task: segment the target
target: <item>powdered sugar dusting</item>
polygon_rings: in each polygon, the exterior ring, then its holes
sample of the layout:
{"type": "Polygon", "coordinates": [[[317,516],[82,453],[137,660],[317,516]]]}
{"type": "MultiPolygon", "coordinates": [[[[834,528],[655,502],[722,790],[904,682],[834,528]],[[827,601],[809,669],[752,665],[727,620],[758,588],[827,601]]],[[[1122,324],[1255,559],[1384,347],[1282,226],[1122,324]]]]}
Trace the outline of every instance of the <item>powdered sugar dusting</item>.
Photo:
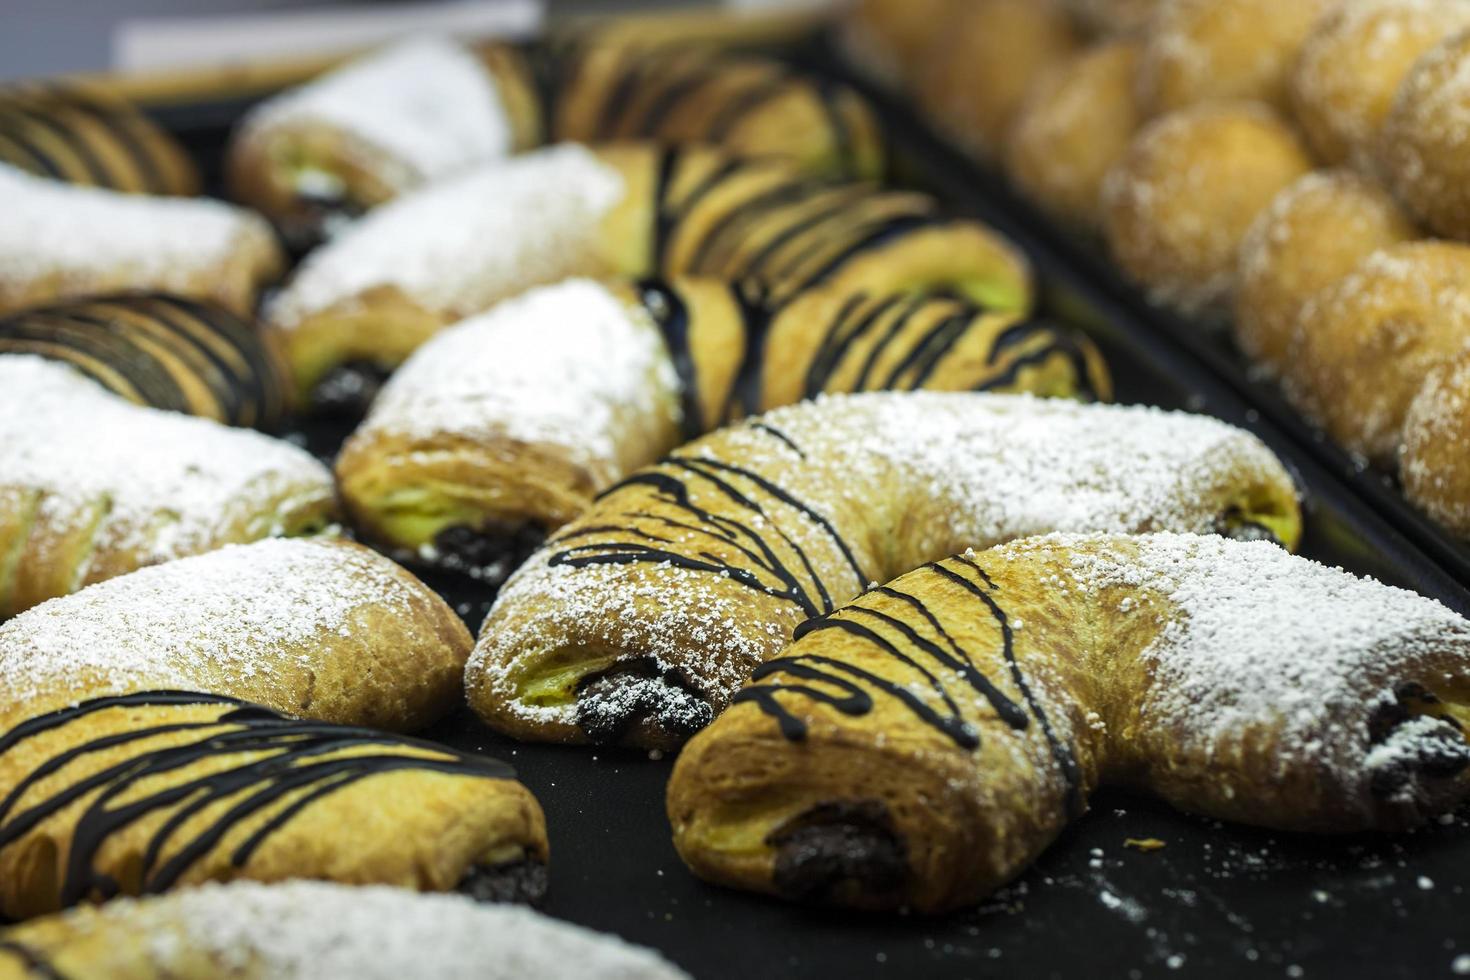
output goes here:
{"type": "MultiPolygon", "coordinates": [[[[91,697],[147,689],[182,689],[238,696],[244,680],[272,679],[290,660],[296,671],[313,666],[312,643],[325,632],[346,632],[351,614],[364,607],[408,610],[413,586],[388,560],[363,549],[319,539],[278,539],[234,546],[136,571],[38,605],[0,627],[0,699],[15,704],[68,692],[91,697]]],[[[286,697],[268,705],[281,711],[296,707],[286,697]]]]}
{"type": "Polygon", "coordinates": [[[645,312],[592,280],[577,279],[533,290],[443,331],[417,351],[387,383],[354,440],[369,439],[380,432],[425,441],[448,435],[477,441],[502,440],[550,447],[591,475],[596,486],[605,486],[623,474],[629,445],[643,447],[653,433],[672,430],[676,406],[677,377],[657,327],[645,312]]]}
{"type": "Polygon", "coordinates": [[[39,495],[39,517],[59,530],[98,521],[93,553],[131,550],[142,565],[210,549],[231,540],[245,540],[281,533],[283,523],[303,510],[327,507],[334,494],[330,473],[306,452],[268,436],[203,419],[136,406],[112,394],[64,365],[28,355],[5,355],[0,363],[0,493],[39,495]]]}
{"type": "Polygon", "coordinates": [[[325,125],[338,129],[346,139],[344,148],[358,164],[379,176],[398,191],[509,154],[514,143],[511,124],[492,75],[468,49],[446,38],[422,37],[398,43],[356,60],[308,84],[262,104],[245,119],[241,136],[248,141],[276,129],[325,125]]]}
{"type": "MultiPolygon", "coordinates": [[[[772,482],[835,525],[853,550],[865,575],[880,582],[953,552],[1055,530],[1208,530],[1244,489],[1266,487],[1290,497],[1292,484],[1278,460],[1252,435],[1212,419],[1145,408],[1087,405],[1006,395],[918,392],[827,396],[767,413],[756,421],[720,431],[678,450],[676,457],[729,461],[772,482]],[[803,456],[771,432],[774,428],[801,449],[803,456]]],[[[804,615],[796,605],[780,604],[776,615],[750,617],[748,604],[763,593],[735,587],[721,574],[648,563],[631,566],[550,564],[559,546],[554,540],[511,577],[499,596],[466,673],[471,688],[483,680],[511,697],[508,678],[527,662],[567,646],[622,650],[678,669],[716,703],[723,703],[755,664],[779,651],[804,615]]],[[[847,569],[829,533],[813,520],[784,511],[766,516],[819,567],[847,569]]],[[[834,602],[843,603],[867,587],[848,570],[823,577],[834,602]]],[[[627,524],[636,518],[617,510],[597,507],[562,533],[575,534],[583,525],[627,524]]],[[[532,721],[568,722],[570,708],[513,704],[508,709],[532,721]]],[[[676,550],[697,555],[709,539],[659,526],[676,550]]],[[[730,477],[737,490],[750,486],[743,477],[730,477]]]]}
{"type": "Polygon", "coordinates": [[[270,228],[258,215],[220,202],[200,198],[150,197],[70,184],[30,175],[8,164],[0,164],[0,306],[8,293],[24,298],[33,281],[52,278],[51,296],[98,288],[170,290],[198,296],[201,276],[236,262],[241,254],[275,255],[276,249],[270,228]]]}
{"type": "MultiPolygon", "coordinates": [[[[609,980],[675,980],[686,975],[652,951],[517,906],[480,904],[466,897],[420,893],[381,886],[358,887],[307,881],[266,884],[240,881],[226,885],[213,884],[147,899],[120,898],[101,906],[80,907],[63,915],[77,941],[89,936],[111,937],[124,950],[141,944],[154,971],[179,976],[197,968],[202,956],[235,974],[292,980],[397,980],[411,975],[451,980],[522,980],[527,977],[609,980]]],[[[54,951],[42,937],[29,938],[30,927],[20,926],[8,935],[18,941],[33,942],[44,954],[54,951]]],[[[93,939],[94,949],[108,941],[93,939]]]]}
{"type": "Polygon", "coordinates": [[[605,260],[598,249],[600,221],[625,193],[622,177],[583,146],[564,144],[477,169],[398,198],[375,210],[331,242],[311,253],[267,311],[268,320],[287,330],[313,315],[338,306],[348,308],[376,287],[395,287],[425,309],[454,317],[468,316],[528,287],[573,275],[602,272],[605,260]]]}
{"type": "MultiPolygon", "coordinates": [[[[1265,542],[1241,542],[1190,535],[1160,534],[1122,542],[1093,535],[1055,535],[1018,543],[1000,552],[1000,558],[1050,551],[1071,581],[1058,586],[1095,593],[1110,586],[1126,586],[1141,602],[1132,615],[1161,617],[1164,628],[1142,655],[1154,674],[1140,711],[1147,726],[1168,730],[1185,751],[1230,758],[1235,745],[1253,731],[1275,731],[1274,754],[1282,767],[1325,766],[1352,791],[1348,798],[1369,801],[1368,780],[1396,759],[1443,748],[1450,733],[1470,761],[1470,747],[1449,723],[1422,718],[1401,725],[1379,745],[1371,745],[1369,720],[1377,709],[1394,702],[1397,683],[1470,676],[1470,623],[1434,600],[1293,556],[1265,542]]],[[[1427,790],[1411,781],[1400,788],[1395,802],[1410,803],[1427,790]]]]}

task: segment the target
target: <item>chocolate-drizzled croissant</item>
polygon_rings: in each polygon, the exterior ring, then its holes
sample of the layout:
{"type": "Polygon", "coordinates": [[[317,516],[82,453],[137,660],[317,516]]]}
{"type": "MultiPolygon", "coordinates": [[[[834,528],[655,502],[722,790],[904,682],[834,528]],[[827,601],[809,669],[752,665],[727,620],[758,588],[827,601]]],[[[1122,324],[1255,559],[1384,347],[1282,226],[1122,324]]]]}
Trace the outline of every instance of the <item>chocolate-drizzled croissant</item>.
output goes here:
{"type": "Polygon", "coordinates": [[[311,244],[328,228],[414,188],[534,146],[541,141],[540,111],[527,64],[514,48],[496,43],[472,49],[445,38],[424,37],[402,42],[362,56],[306,84],[266,100],[244,117],[230,145],[226,173],[234,196],[267,215],[294,244],[311,244]]]}
{"type": "Polygon", "coordinates": [[[545,884],[546,835],[539,807],[506,767],[484,758],[340,722],[416,728],[441,714],[458,697],[458,675],[471,641],[446,603],[393,563],[353,544],[323,541],[260,541],[139,571],[31,610],[0,628],[0,915],[33,916],[79,902],[240,877],[260,880],[311,877],[439,890],[459,888],[484,897],[535,898],[545,884]]]}
{"type": "Polygon", "coordinates": [[[254,432],[226,427],[211,421],[133,405],[64,365],[27,354],[0,355],[0,619],[44,600],[146,565],[263,537],[311,533],[329,523],[336,509],[331,474],[305,451],[254,432]]]}
{"type": "Polygon", "coordinates": [[[239,980],[398,980],[406,976],[503,980],[574,975],[589,980],[688,980],[685,974],[650,950],[518,907],[479,905],[462,897],[417,895],[404,889],[344,886],[304,881],[267,885],[244,882],[204,886],[157,898],[123,899],[22,924],[0,934],[0,979],[104,976],[127,977],[131,980],[216,980],[223,975],[239,980]]]}
{"type": "Polygon", "coordinates": [[[554,66],[551,130],[554,139],[587,142],[649,138],[662,143],[702,143],[719,146],[737,155],[783,157],[801,171],[816,174],[879,177],[885,163],[881,127],[867,102],[849,86],[797,72],[779,61],[747,54],[716,53],[701,45],[647,47],[593,39],[568,46],[554,66]]]}
{"type": "Polygon", "coordinates": [[[0,87],[0,160],[30,173],[75,184],[94,186],[130,193],[189,196],[199,193],[200,179],[193,162],[175,139],[122,99],[98,89],[71,84],[31,83],[0,87]]]}
{"type": "Polygon", "coordinates": [[[1022,256],[977,222],[942,218],[933,200],[919,193],[879,190],[868,184],[811,180],[779,162],[736,159],[710,148],[668,149],[633,143],[594,150],[565,144],[450,180],[387,204],[309,257],[266,314],[282,339],[301,394],[333,394],[345,385],[361,399],[363,377],[376,378],[397,365],[437,330],[532,286],[579,275],[696,275],[758,284],[764,303],[781,306],[818,284],[874,296],[924,290],[952,293],[998,311],[1024,311],[1030,302],[1029,270],[1022,256]]]}
{"type": "Polygon", "coordinates": [[[135,403],[197,415],[233,425],[273,428],[286,412],[288,394],[282,361],[277,351],[255,327],[221,308],[164,293],[103,296],[31,308],[0,319],[0,354],[28,353],[64,362],[115,393],[135,403]]]}
{"type": "Polygon", "coordinates": [[[356,526],[376,541],[413,558],[497,581],[523,560],[549,532],[584,511],[597,493],[679,443],[741,416],[826,392],[892,389],[1009,390],[1087,399],[1109,395],[1108,375],[1095,346],[1076,333],[950,299],[915,294],[842,296],[821,288],[776,311],[716,280],[678,279],[608,283],[578,280],[542,287],[448,329],[419,349],[385,386],[365,423],[346,444],[337,464],[340,491],[356,526]]]}
{"type": "Polygon", "coordinates": [[[799,627],[795,644],[759,668],[732,708],[683,750],[669,786],[668,805],[679,853],[695,872],[709,880],[802,901],[937,911],[973,903],[1023,870],[1086,805],[1089,793],[1102,782],[1147,789],[1186,811],[1286,830],[1336,832],[1406,828],[1453,807],[1470,792],[1470,623],[1432,600],[1294,557],[1267,543],[1163,534],[1142,536],[1048,536],[930,563],[799,627]]]}
{"type": "Polygon", "coordinates": [[[471,705],[492,726],[519,737],[563,741],[619,741],[656,747],[679,742],[718,714],[754,668],[780,651],[799,622],[829,613],[871,584],[946,554],[1052,530],[1139,531],[1173,529],[1273,538],[1294,546],[1301,524],[1293,486],[1281,463],[1252,435],[1207,417],[1001,395],[919,392],[831,396],[771,412],[693,442],[605,492],[592,508],[553,536],[506,584],[483,627],[465,676],[471,705]]]}

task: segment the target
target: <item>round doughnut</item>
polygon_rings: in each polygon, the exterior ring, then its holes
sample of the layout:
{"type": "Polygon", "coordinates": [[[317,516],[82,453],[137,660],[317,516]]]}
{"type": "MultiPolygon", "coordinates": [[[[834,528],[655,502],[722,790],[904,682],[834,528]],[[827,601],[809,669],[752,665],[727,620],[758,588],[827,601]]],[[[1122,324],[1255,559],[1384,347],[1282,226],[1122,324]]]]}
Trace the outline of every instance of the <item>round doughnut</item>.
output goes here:
{"type": "Polygon", "coordinates": [[[956,141],[981,157],[992,158],[1000,152],[1010,125],[1032,82],[1044,71],[1074,53],[1079,42],[1070,20],[1052,0],[973,0],[958,5],[943,32],[929,48],[916,80],[918,104],[956,141]]]}
{"type": "Polygon", "coordinates": [[[1101,202],[1103,232],[1112,254],[1128,275],[1147,289],[1152,300],[1189,313],[1224,303],[1235,288],[1237,250],[1254,217],[1285,187],[1312,168],[1296,134],[1267,105],[1251,102],[1220,102],[1191,107],[1155,120],[1142,129],[1104,181],[1101,202]]]}
{"type": "Polygon", "coordinates": [[[1470,457],[1465,447],[1470,445],[1470,351],[1466,351],[1431,374],[1411,404],[1405,423],[1400,456],[1400,472],[1405,492],[1411,501],[1452,532],[1463,537],[1470,537],[1470,457]]]}
{"type": "Polygon", "coordinates": [[[1371,254],[1305,310],[1291,345],[1286,366],[1287,390],[1303,409],[1345,448],[1385,467],[1393,464],[1408,407],[1428,372],[1470,343],[1470,246],[1440,241],[1403,243],[1371,254]]]}
{"type": "Polygon", "coordinates": [[[889,83],[904,86],[910,83],[923,55],[934,37],[940,34],[960,4],[959,0],[857,0],[848,10],[839,28],[840,41],[847,53],[867,70],[889,83]]]}
{"type": "Polygon", "coordinates": [[[1088,30],[1101,38],[1114,38],[1139,34],[1146,28],[1151,18],[1160,5],[1160,0],[1063,0],[1063,5],[1074,18],[1088,30]]]}
{"type": "Polygon", "coordinates": [[[1163,0],[1150,24],[1138,74],[1139,98],[1150,113],[1164,113],[1210,99],[1258,99],[1284,110],[1287,106],[1287,77],[1300,46],[1331,0],[1163,0]]]}
{"type": "Polygon", "coordinates": [[[1302,47],[1290,80],[1290,96],[1294,115],[1316,155],[1327,164],[1349,163],[1364,170],[1370,169],[1374,137],[1392,105],[1396,91],[1418,58],[1448,35],[1470,27],[1470,5],[1460,0],[1343,0],[1317,24],[1302,47]]]}
{"type": "Polygon", "coordinates": [[[1319,292],[1343,277],[1373,250],[1417,238],[1415,228],[1386,190],[1352,170],[1315,170],[1281,191],[1255,220],[1241,246],[1238,263],[1239,280],[1234,321],[1236,344],[1256,365],[1274,374],[1281,372],[1301,310],[1319,292]]]}
{"type": "Polygon", "coordinates": [[[1137,41],[1120,40],[1097,45],[1049,71],[1032,89],[1018,113],[1008,143],[1005,162],[1008,175],[1025,195],[1065,221],[1095,229],[1100,221],[1098,200],[1103,180],[1111,166],[1123,155],[1142,119],[1134,97],[1133,81],[1139,49],[1137,41]]]}
{"type": "Polygon", "coordinates": [[[1447,39],[1420,58],[1403,83],[1379,134],[1376,157],[1381,174],[1407,207],[1428,229],[1447,237],[1470,239],[1470,30],[1447,39]]]}

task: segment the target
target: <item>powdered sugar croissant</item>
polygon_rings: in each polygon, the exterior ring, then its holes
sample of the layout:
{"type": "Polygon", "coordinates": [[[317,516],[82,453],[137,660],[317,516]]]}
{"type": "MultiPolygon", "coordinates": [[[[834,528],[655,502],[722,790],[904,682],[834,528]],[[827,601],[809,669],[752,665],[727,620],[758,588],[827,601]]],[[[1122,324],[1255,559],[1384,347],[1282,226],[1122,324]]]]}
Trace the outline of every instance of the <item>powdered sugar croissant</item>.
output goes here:
{"type": "Polygon", "coordinates": [[[552,531],[590,506],[594,496],[638,466],[649,464],[679,443],[735,418],[828,391],[927,388],[943,390],[1008,390],[1086,399],[1109,396],[1108,374],[1094,345],[1075,332],[942,297],[852,294],[814,288],[781,309],[771,309],[719,280],[680,278],[669,282],[572,280],[534,290],[445,330],[417,351],[384,387],[364,425],[348,440],[336,464],[342,495],[356,526],[374,540],[416,560],[463,570],[484,580],[499,581],[552,531]]]}
{"type": "Polygon", "coordinates": [[[490,759],[357,726],[411,729],[430,723],[457,701],[470,636],[451,609],[425,586],[386,559],[358,546],[329,540],[273,541],[237,546],[131,573],[37,607],[0,626],[0,915],[23,918],[80,902],[235,878],[270,881],[300,877],[466,892],[484,898],[537,899],[545,886],[546,835],[540,809],[509,769],[490,759]]]}
{"type": "Polygon", "coordinates": [[[1148,536],[1060,535],[1031,539],[926,565],[800,627],[795,644],[759,668],[728,711],[683,750],[669,786],[668,805],[678,850],[694,871],[709,880],[803,901],[935,911],[971,904],[1024,869],[1085,806],[1099,783],[1127,783],[1203,815],[1294,831],[1341,832],[1409,827],[1456,806],[1470,791],[1470,623],[1434,601],[1289,555],[1268,543],[1162,533],[1148,536]]]}
{"type": "Polygon", "coordinates": [[[490,725],[519,737],[563,741],[622,741],[653,746],[680,742],[720,712],[752,670],[783,649],[799,622],[831,612],[872,584],[954,551],[1056,530],[1148,531],[1170,529],[1273,538],[1293,547],[1301,529],[1292,481],[1277,458],[1254,436],[1204,416],[1001,395],[915,392],[833,396],[767,413],[684,446],[657,464],[632,473],[553,537],[508,581],[485,623],[465,676],[471,705],[490,725]]]}

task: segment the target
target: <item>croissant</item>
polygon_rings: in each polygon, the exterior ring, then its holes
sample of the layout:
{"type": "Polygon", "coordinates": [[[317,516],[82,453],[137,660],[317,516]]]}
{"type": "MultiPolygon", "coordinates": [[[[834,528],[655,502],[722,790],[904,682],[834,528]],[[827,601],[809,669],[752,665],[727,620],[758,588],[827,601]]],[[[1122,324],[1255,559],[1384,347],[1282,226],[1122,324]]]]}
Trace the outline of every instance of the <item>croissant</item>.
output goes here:
{"type": "Polygon", "coordinates": [[[0,276],[0,313],[64,298],[126,290],[157,290],[214,302],[243,317],[254,309],[256,289],[279,274],[283,259],[268,225],[258,216],[216,201],[132,195],[94,187],[74,186],[39,177],[0,162],[0,276]]]}
{"type": "Polygon", "coordinates": [[[881,175],[885,158],[881,127],[867,102],[849,86],[799,73],[780,61],[748,54],[713,53],[702,45],[652,47],[594,39],[572,46],[555,62],[551,124],[553,139],[583,142],[636,139],[717,145],[737,155],[780,157],[806,173],[874,177],[881,175]]]}
{"type": "Polygon", "coordinates": [[[265,214],[294,242],[309,243],[325,230],[413,188],[540,143],[540,112],[528,66],[512,47],[491,44],[473,50],[445,38],[424,37],[402,42],[357,58],[311,82],[264,101],[243,118],[229,146],[225,170],[233,196],[265,214]]]}
{"type": "Polygon", "coordinates": [[[554,529],[585,510],[598,492],[687,439],[741,416],[829,391],[917,388],[1011,390],[1088,398],[1109,395],[1108,373],[1096,348],[1081,335],[937,296],[841,296],[819,289],[777,311],[753,303],[736,288],[711,279],[601,283],[578,279],[542,287],[446,330],[421,347],[386,385],[363,426],[346,443],[336,465],[340,492],[357,529],[398,554],[499,582],[554,529]]]}
{"type": "Polygon", "coordinates": [[[1470,721],[1470,624],[1435,601],[1292,556],[1268,543],[1160,533],[1156,536],[1052,535],[930,563],[800,626],[789,649],[760,667],[733,707],[682,751],[669,786],[668,807],[679,854],[701,878],[803,901],[933,912],[973,903],[1023,870],[1079,814],[1100,782],[1133,785],[1195,814],[1292,831],[1340,832],[1411,827],[1458,804],[1470,789],[1470,749],[1462,726],[1470,721]]]}
{"type": "Polygon", "coordinates": [[[457,896],[421,895],[388,887],[349,887],[304,881],[270,885],[249,883],[213,884],[170,895],[138,900],[123,898],[100,907],[84,907],[0,932],[0,980],[43,977],[124,976],[138,980],[209,980],[224,975],[243,980],[395,980],[407,976],[499,980],[576,975],[594,980],[678,980],[686,975],[650,950],[518,907],[481,905],[457,896]]]}
{"type": "Polygon", "coordinates": [[[76,903],[237,877],[265,880],[314,877],[533,899],[545,888],[546,838],[540,808],[507,768],[491,760],[337,721],[412,727],[431,721],[458,698],[457,676],[470,646],[469,634],[444,602],[393,563],[357,546],[328,541],[275,541],[239,546],[133,573],[38,607],[0,627],[0,915],[24,918],[76,903]]]}
{"type": "Polygon", "coordinates": [[[660,747],[679,742],[718,714],[754,668],[780,651],[800,621],[831,612],[874,582],[969,546],[981,547],[1052,530],[1148,531],[1170,529],[1272,538],[1293,547],[1301,522],[1292,482],[1279,461],[1253,435],[1208,418],[1148,409],[1076,404],[1004,395],[920,392],[832,396],[774,411],[693,442],[605,492],[586,513],[560,530],[509,579],[486,620],[465,674],[470,704],[489,725],[517,737],[561,741],[618,741],[660,747]]]}
{"type": "Polygon", "coordinates": [[[309,533],[329,523],[336,507],[331,474],[305,451],[254,432],[224,427],[214,422],[132,405],[64,366],[32,355],[0,355],[0,620],[47,599],[143,566],[265,536],[309,533]]]}
{"type": "Polygon", "coordinates": [[[31,173],[75,184],[95,186],[130,193],[189,196],[199,193],[200,177],[192,161],[177,141],[127,102],[100,89],[73,84],[37,83],[0,87],[0,161],[31,173]]]}
{"type": "Polygon", "coordinates": [[[220,307],[162,293],[122,294],[70,301],[21,311],[0,320],[0,354],[27,353],[61,361],[133,403],[197,415],[233,425],[274,428],[286,412],[288,393],[280,354],[255,327],[220,307]]]}
{"type": "Polygon", "coordinates": [[[940,218],[933,200],[923,195],[800,177],[783,162],[737,159],[708,148],[667,149],[634,143],[594,150],[569,144],[521,156],[405,196],[373,212],[338,238],[310,254],[266,314],[282,340],[302,398],[318,404],[362,407],[378,380],[439,329],[532,286],[576,276],[701,275],[730,282],[753,280],[767,305],[783,305],[819,283],[839,290],[883,295],[914,290],[948,291],[997,310],[1024,310],[1030,302],[1029,272],[1023,257],[977,222],[940,218]]]}

